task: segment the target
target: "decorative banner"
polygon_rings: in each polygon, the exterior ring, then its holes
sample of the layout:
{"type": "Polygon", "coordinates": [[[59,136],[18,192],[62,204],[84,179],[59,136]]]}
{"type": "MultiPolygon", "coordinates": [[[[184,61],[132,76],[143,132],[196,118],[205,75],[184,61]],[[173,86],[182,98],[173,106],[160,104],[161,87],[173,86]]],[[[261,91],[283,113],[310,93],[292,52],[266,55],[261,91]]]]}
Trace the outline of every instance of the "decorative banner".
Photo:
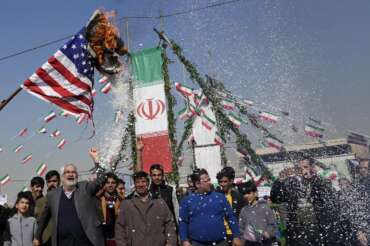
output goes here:
{"type": "Polygon", "coordinates": [[[47,129],[44,127],[40,127],[42,128],[38,129],[38,133],[43,134],[47,133],[47,129]]]}
{"type": "Polygon", "coordinates": [[[23,186],[23,189],[22,187],[21,192],[25,192],[29,190],[28,189],[27,186],[23,186]]]}
{"type": "Polygon", "coordinates": [[[168,127],[167,110],[162,69],[162,48],[153,48],[140,51],[132,55],[134,89],[133,93],[134,95],[135,115],[136,120],[135,125],[136,137],[140,137],[144,145],[142,156],[143,171],[149,171],[150,165],[157,163],[162,165],[166,173],[172,172],[172,157],[168,134],[168,127]]]}
{"type": "Polygon", "coordinates": [[[268,146],[269,147],[275,148],[276,149],[280,151],[281,150],[283,146],[283,142],[280,140],[271,136],[267,136],[265,139],[265,140],[264,144],[268,146]]]}
{"type": "Polygon", "coordinates": [[[216,132],[215,137],[215,142],[216,144],[222,146],[220,147],[224,146],[225,141],[226,142],[221,136],[222,135],[218,135],[220,134],[216,132]]]}
{"type": "Polygon", "coordinates": [[[305,127],[304,131],[306,135],[314,138],[321,138],[323,137],[323,133],[325,130],[326,129],[317,126],[309,125],[311,124],[306,124],[305,127]]]}
{"type": "Polygon", "coordinates": [[[60,136],[61,134],[62,133],[58,130],[56,130],[50,134],[50,137],[56,138],[60,136]]]}
{"type": "Polygon", "coordinates": [[[63,110],[58,114],[62,117],[68,117],[70,115],[67,111],[63,110]]]}
{"type": "Polygon", "coordinates": [[[23,129],[19,131],[17,135],[21,137],[26,136],[28,132],[28,129],[27,128],[23,128],[23,129]]]}
{"type": "Polygon", "coordinates": [[[14,153],[18,153],[19,152],[23,149],[23,145],[21,144],[19,145],[14,149],[14,153]]]}
{"type": "Polygon", "coordinates": [[[366,137],[360,134],[354,132],[350,132],[350,133],[347,138],[347,142],[350,144],[355,144],[359,145],[364,146],[366,147],[367,145],[367,141],[366,137]]]}
{"type": "Polygon", "coordinates": [[[7,184],[10,180],[10,176],[7,174],[0,179],[0,184],[3,185],[7,184]]]}
{"type": "Polygon", "coordinates": [[[31,160],[32,158],[32,154],[27,155],[29,156],[24,157],[22,161],[20,162],[23,164],[24,164],[31,160]]]}
{"type": "Polygon", "coordinates": [[[113,85],[109,82],[103,86],[100,90],[102,93],[106,94],[111,90],[112,86],[113,85]]]}
{"type": "Polygon", "coordinates": [[[91,94],[92,92],[92,96],[95,97],[97,94],[96,90],[97,89],[93,88],[91,94]]]}
{"type": "Polygon", "coordinates": [[[55,119],[57,115],[56,114],[54,111],[52,111],[48,113],[49,114],[45,116],[44,119],[45,122],[48,123],[54,119],[54,117],[55,119]]]}
{"type": "Polygon", "coordinates": [[[187,97],[193,96],[193,89],[191,88],[176,82],[175,85],[176,90],[180,92],[183,95],[187,97]]]}
{"type": "Polygon", "coordinates": [[[242,119],[233,113],[229,113],[228,115],[228,119],[233,123],[236,128],[239,128],[241,124],[242,120],[242,119]]]}
{"type": "Polygon", "coordinates": [[[235,106],[235,105],[233,101],[228,99],[225,99],[221,101],[221,103],[224,109],[229,110],[234,110],[235,106]]]}
{"type": "Polygon", "coordinates": [[[77,124],[81,124],[89,117],[85,114],[80,114],[80,115],[76,117],[76,120],[77,124]]]}
{"type": "Polygon", "coordinates": [[[66,144],[66,140],[65,139],[61,139],[57,145],[57,149],[58,148],[62,150],[65,144],[66,144]]]}
{"type": "Polygon", "coordinates": [[[44,163],[41,164],[37,167],[36,172],[38,176],[42,176],[46,173],[47,167],[48,166],[44,163]]]}
{"type": "Polygon", "coordinates": [[[270,112],[260,112],[259,117],[261,120],[269,123],[273,123],[273,124],[278,122],[279,118],[279,116],[270,112]]]}
{"type": "Polygon", "coordinates": [[[106,76],[103,76],[100,80],[99,78],[99,82],[100,84],[104,84],[110,79],[106,76]]]}

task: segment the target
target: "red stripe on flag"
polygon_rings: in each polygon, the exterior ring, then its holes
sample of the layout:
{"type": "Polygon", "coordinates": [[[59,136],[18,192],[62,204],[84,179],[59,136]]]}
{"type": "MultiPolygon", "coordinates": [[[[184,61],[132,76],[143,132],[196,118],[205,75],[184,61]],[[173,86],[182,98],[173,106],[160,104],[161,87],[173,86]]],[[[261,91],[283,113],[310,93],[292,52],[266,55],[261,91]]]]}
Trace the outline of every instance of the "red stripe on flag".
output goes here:
{"type": "Polygon", "coordinates": [[[165,173],[172,172],[172,157],[168,134],[164,135],[147,137],[140,137],[145,147],[142,153],[142,163],[144,171],[149,172],[150,166],[153,164],[157,163],[162,165],[165,173]]]}
{"type": "Polygon", "coordinates": [[[35,84],[31,80],[27,79],[24,83],[24,86],[33,93],[34,93],[41,97],[45,100],[51,102],[64,109],[70,112],[75,114],[79,114],[84,113],[90,115],[90,112],[76,106],[60,98],[58,98],[46,95],[45,94],[40,88],[40,87],[35,84]]]}
{"type": "Polygon", "coordinates": [[[74,76],[68,69],[64,67],[64,65],[59,62],[53,55],[52,57],[50,57],[48,61],[50,65],[54,68],[61,74],[71,83],[77,87],[86,91],[90,91],[91,89],[91,87],[74,76]]]}
{"type": "Polygon", "coordinates": [[[38,69],[37,69],[36,73],[44,82],[50,86],[50,88],[63,97],[75,98],[75,99],[80,101],[86,104],[86,105],[90,107],[91,103],[91,100],[82,95],[76,95],[72,93],[66,89],[62,86],[50,76],[49,75],[44,69],[40,68],[38,69]]]}

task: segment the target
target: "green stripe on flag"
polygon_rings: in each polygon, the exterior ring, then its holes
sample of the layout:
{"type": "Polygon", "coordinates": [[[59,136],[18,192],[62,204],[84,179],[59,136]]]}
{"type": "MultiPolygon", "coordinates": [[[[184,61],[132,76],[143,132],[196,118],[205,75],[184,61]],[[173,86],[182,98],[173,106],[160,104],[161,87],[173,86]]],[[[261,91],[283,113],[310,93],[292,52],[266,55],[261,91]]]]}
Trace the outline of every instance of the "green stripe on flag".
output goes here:
{"type": "Polygon", "coordinates": [[[162,48],[149,48],[132,54],[131,57],[134,79],[135,83],[139,86],[149,86],[155,83],[163,82],[162,63],[163,65],[162,54],[162,48]],[[149,65],[152,69],[146,69],[149,65]]]}

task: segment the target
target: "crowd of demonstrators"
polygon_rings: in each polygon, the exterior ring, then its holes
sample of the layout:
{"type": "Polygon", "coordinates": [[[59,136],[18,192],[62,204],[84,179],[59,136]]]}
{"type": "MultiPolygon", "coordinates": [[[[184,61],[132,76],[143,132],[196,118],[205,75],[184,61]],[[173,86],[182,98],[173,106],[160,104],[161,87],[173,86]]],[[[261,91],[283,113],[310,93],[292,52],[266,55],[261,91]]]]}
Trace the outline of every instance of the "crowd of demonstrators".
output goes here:
{"type": "MultiPolygon", "coordinates": [[[[206,246],[210,245],[223,246],[268,246],[323,245],[364,246],[369,245],[370,231],[370,183],[369,158],[359,159],[354,180],[343,177],[338,178],[339,189],[335,190],[330,180],[318,176],[315,170],[315,160],[304,155],[293,168],[287,168],[281,171],[277,180],[273,182],[270,196],[258,197],[258,189],[253,181],[235,184],[235,170],[230,167],[224,167],[216,176],[217,184],[212,184],[206,169],[196,169],[187,176],[187,189],[176,195],[176,189],[165,181],[164,167],[160,164],[152,164],[149,169],[149,173],[142,171],[141,158],[133,174],[134,190],[130,194],[126,194],[125,182],[113,173],[98,169],[93,180],[79,182],[77,168],[72,164],[63,165],[60,173],[52,169],[45,176],[45,180],[40,177],[32,177],[30,184],[30,191],[19,193],[14,207],[0,206],[0,245],[46,246],[50,245],[57,246],[71,245],[92,246],[206,246]],[[46,195],[42,194],[46,181],[46,195]]],[[[99,154],[97,149],[92,148],[89,153],[93,160],[95,167],[99,167],[99,154]]],[[[143,147],[139,140],[138,147],[139,154],[143,147]]]]}

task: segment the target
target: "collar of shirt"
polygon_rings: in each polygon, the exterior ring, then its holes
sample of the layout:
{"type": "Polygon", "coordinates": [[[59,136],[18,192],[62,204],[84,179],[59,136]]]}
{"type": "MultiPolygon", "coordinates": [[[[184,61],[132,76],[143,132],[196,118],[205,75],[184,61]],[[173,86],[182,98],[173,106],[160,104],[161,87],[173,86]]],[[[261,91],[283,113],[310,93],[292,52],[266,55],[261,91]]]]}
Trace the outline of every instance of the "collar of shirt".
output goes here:
{"type": "Polygon", "coordinates": [[[72,195],[76,188],[75,188],[71,191],[67,191],[63,189],[64,194],[65,194],[68,199],[71,199],[72,195]]]}

